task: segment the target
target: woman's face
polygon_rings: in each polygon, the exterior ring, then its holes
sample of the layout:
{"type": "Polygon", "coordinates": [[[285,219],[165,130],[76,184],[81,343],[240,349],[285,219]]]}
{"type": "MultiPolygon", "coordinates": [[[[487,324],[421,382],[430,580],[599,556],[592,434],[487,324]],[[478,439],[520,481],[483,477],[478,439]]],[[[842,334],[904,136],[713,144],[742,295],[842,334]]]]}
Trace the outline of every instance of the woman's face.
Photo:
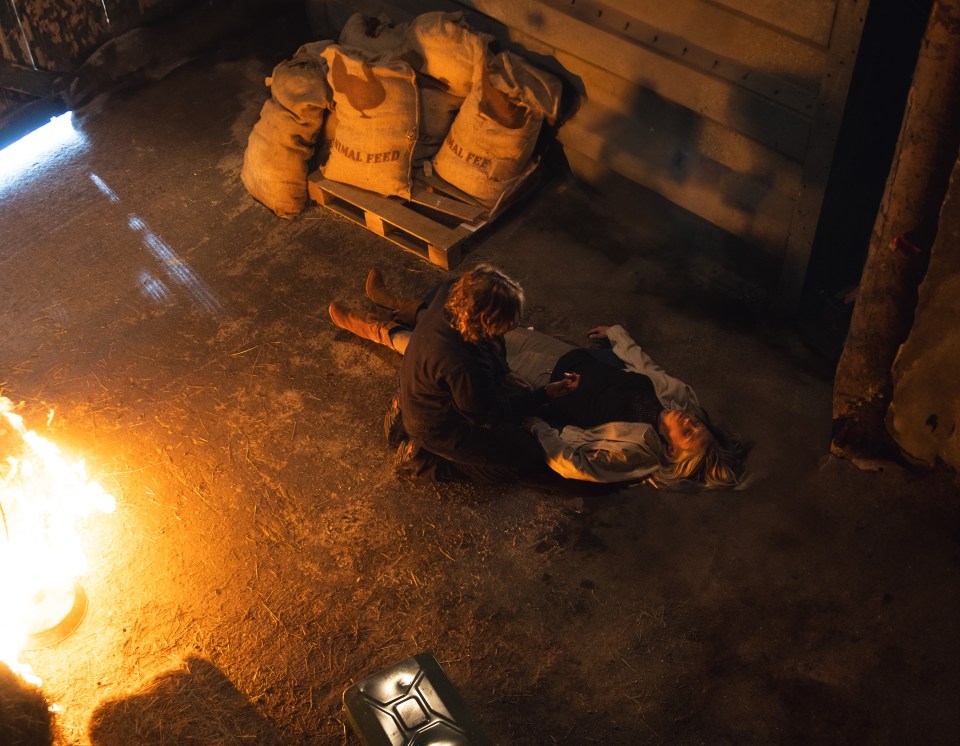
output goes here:
{"type": "Polygon", "coordinates": [[[704,449],[712,436],[706,426],[697,417],[678,410],[663,410],[660,416],[658,426],[659,433],[674,451],[700,451],[704,449]]]}

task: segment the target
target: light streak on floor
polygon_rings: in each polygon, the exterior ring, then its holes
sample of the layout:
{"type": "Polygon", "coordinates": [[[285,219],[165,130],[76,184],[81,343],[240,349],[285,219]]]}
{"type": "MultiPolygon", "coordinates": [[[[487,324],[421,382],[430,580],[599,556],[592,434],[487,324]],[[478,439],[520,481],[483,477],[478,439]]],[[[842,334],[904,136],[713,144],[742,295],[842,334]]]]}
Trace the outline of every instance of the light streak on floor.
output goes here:
{"type": "Polygon", "coordinates": [[[67,158],[88,148],[88,142],[86,136],[74,126],[73,115],[71,111],[53,118],[49,122],[0,150],[0,192],[16,187],[33,179],[48,168],[61,163],[67,158]]]}

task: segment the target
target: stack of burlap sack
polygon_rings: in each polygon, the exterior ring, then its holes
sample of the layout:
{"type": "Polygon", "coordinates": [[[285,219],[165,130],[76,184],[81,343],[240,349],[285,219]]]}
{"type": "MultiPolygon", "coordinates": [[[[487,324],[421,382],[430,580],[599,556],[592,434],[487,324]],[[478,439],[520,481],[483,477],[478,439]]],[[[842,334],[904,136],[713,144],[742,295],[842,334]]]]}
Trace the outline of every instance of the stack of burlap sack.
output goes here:
{"type": "Polygon", "coordinates": [[[302,46],[291,59],[277,65],[267,83],[272,93],[249,137],[241,177],[250,194],[281,217],[292,218],[303,209],[307,197],[306,178],[312,158],[319,156],[324,177],[385,195],[409,198],[414,170],[427,165],[445,181],[491,207],[525,175],[544,120],[553,125],[559,114],[561,87],[559,79],[510,52],[491,53],[491,36],[471,30],[461,13],[432,12],[395,26],[386,17],[370,18],[355,13],[344,26],[338,43],[323,41],[302,46]]]}

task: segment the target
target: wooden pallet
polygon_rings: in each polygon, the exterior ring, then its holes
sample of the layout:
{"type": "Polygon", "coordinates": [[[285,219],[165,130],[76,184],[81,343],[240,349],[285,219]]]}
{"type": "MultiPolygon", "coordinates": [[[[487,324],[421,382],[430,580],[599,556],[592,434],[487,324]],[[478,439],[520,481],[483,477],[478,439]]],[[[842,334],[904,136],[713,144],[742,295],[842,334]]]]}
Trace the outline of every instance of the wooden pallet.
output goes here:
{"type": "MultiPolygon", "coordinates": [[[[384,196],[343,183],[325,179],[318,170],[308,176],[308,192],[311,199],[375,233],[445,269],[452,269],[462,260],[466,242],[487,225],[506,207],[507,201],[504,197],[492,208],[485,206],[433,175],[420,173],[415,181],[410,200],[384,196]]],[[[527,181],[527,176],[535,170],[534,163],[529,171],[521,181],[527,181]]]]}

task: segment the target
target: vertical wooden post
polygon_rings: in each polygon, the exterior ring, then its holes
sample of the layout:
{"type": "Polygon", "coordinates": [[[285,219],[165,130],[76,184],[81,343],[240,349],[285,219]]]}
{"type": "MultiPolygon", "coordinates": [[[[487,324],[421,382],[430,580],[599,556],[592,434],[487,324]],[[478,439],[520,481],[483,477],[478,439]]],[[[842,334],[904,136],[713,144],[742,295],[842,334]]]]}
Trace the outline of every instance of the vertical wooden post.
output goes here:
{"type": "Polygon", "coordinates": [[[832,452],[863,465],[893,456],[895,449],[883,423],[892,394],[892,364],[912,325],[918,286],[923,277],[952,167],[960,145],[960,0],[935,0],[919,55],[894,158],[873,232],[848,336],[834,379],[832,452]]]}

